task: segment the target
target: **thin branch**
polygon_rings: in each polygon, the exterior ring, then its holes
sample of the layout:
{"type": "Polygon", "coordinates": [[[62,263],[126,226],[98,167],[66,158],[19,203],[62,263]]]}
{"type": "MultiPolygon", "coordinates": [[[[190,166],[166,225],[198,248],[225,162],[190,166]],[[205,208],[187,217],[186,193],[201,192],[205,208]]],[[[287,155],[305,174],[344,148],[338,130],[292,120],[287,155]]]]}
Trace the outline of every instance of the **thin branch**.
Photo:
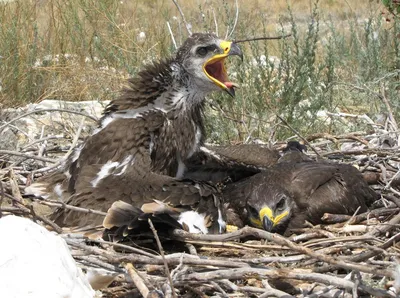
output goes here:
{"type": "Polygon", "coordinates": [[[132,280],[135,285],[141,294],[144,298],[148,297],[149,291],[149,290],[141,278],[136,271],[136,270],[132,264],[133,263],[128,263],[124,265],[124,266],[132,280]]]}
{"type": "MultiPolygon", "coordinates": [[[[266,278],[273,279],[291,279],[312,281],[347,289],[352,290],[355,286],[354,282],[334,276],[315,273],[309,273],[302,271],[286,269],[258,268],[236,268],[234,269],[225,269],[199,273],[197,272],[183,275],[175,282],[179,285],[202,283],[212,280],[229,278],[230,279],[242,279],[247,276],[251,276],[258,279],[266,278]]],[[[384,290],[377,289],[364,285],[359,284],[358,288],[371,294],[380,297],[396,297],[384,290]]]]}
{"type": "Polygon", "coordinates": [[[398,130],[398,126],[395,118],[390,104],[388,99],[386,98],[385,94],[385,90],[384,83],[381,83],[381,94],[380,99],[382,100],[386,107],[388,112],[390,121],[392,125],[393,130],[397,131],[398,130]]]}
{"type": "Polygon", "coordinates": [[[86,118],[82,117],[80,124],[77,131],[75,135],[72,143],[68,151],[64,156],[64,160],[66,160],[72,152],[76,146],[79,140],[79,137],[81,133],[82,129],[84,125],[84,121],[85,119],[86,118]]]}
{"type": "Polygon", "coordinates": [[[248,38],[244,39],[234,40],[235,43],[240,43],[252,41],[269,40],[277,40],[286,38],[291,36],[291,34],[286,34],[288,35],[284,35],[272,37],[258,37],[248,38]]]}
{"type": "Polygon", "coordinates": [[[99,210],[90,209],[69,205],[65,203],[61,202],[48,200],[42,199],[32,198],[36,201],[41,204],[53,207],[59,207],[57,208],[67,209],[75,211],[84,213],[95,214],[105,216],[108,214],[106,212],[98,211],[99,210]]]}
{"type": "Polygon", "coordinates": [[[277,114],[275,114],[278,119],[280,119],[280,121],[284,123],[285,127],[286,126],[294,133],[306,143],[314,152],[317,156],[321,157],[321,156],[317,150],[309,143],[305,137],[304,137],[295,129],[285,120],[280,116],[277,114]]]}
{"type": "Polygon", "coordinates": [[[168,21],[167,22],[167,26],[172,40],[175,50],[178,48],[177,44],[175,39],[170,25],[168,21]]]}
{"type": "Polygon", "coordinates": [[[215,240],[222,241],[229,241],[246,237],[253,236],[273,242],[279,245],[285,246],[290,248],[297,252],[304,254],[321,261],[351,270],[356,270],[381,276],[385,276],[393,278],[393,272],[389,270],[378,270],[369,266],[349,262],[338,258],[334,258],[314,251],[309,248],[297,244],[279,235],[255,228],[247,226],[237,231],[230,233],[217,235],[213,235],[191,234],[182,230],[177,229],[173,231],[173,236],[183,239],[199,239],[211,241],[215,240]]]}
{"type": "Polygon", "coordinates": [[[394,180],[400,176],[400,168],[396,173],[386,184],[384,188],[386,190],[391,188],[391,184],[392,184],[394,180]]]}
{"type": "MultiPolygon", "coordinates": [[[[41,144],[40,145],[38,151],[38,155],[39,157],[43,157],[43,155],[45,151],[47,143],[47,141],[46,141],[41,144]]],[[[42,125],[41,133],[40,138],[41,140],[44,137],[45,125],[42,125]]]]}
{"type": "Polygon", "coordinates": [[[212,8],[213,17],[215,26],[215,32],[217,36],[219,36],[219,32],[217,31],[219,31],[218,26],[218,24],[214,8],[212,8]]]}
{"type": "Polygon", "coordinates": [[[180,260],[180,262],[178,266],[174,269],[172,270],[170,276],[171,274],[172,279],[174,279],[174,277],[179,271],[180,270],[181,270],[184,265],[183,262],[184,253],[182,253],[180,260]]]}
{"type": "Polygon", "coordinates": [[[210,283],[221,295],[218,297],[229,298],[229,296],[216,282],[212,281],[210,283]]]}
{"type": "Polygon", "coordinates": [[[366,236],[373,236],[375,237],[379,235],[380,234],[384,234],[395,228],[398,223],[400,223],[400,214],[398,214],[388,222],[387,223],[386,225],[382,225],[378,226],[374,229],[367,233],[366,236]]]}
{"type": "Polygon", "coordinates": [[[3,203],[5,197],[5,193],[2,181],[0,181],[0,217],[1,219],[3,215],[2,212],[1,207],[3,203]]]}
{"type": "Polygon", "coordinates": [[[192,36],[191,26],[186,20],[183,12],[181,8],[177,2],[176,0],[172,0],[177,8],[181,16],[187,30],[190,36],[191,34],[192,36]]]}
{"type": "Polygon", "coordinates": [[[31,111],[23,114],[7,122],[1,126],[0,127],[0,131],[5,127],[12,123],[29,115],[44,112],[63,112],[73,114],[81,115],[86,117],[96,122],[98,121],[98,119],[88,114],[82,113],[82,112],[65,109],[62,109],[51,108],[47,109],[40,109],[31,111]]]}
{"type": "Polygon", "coordinates": [[[64,137],[62,136],[49,136],[47,137],[46,137],[35,140],[28,144],[23,146],[21,149],[22,151],[25,150],[30,147],[34,145],[35,144],[47,141],[47,140],[58,139],[64,139],[64,137]]]}
{"type": "Polygon", "coordinates": [[[52,227],[54,231],[55,231],[59,234],[63,233],[62,232],[62,228],[52,221],[44,216],[38,215],[34,210],[32,205],[28,205],[19,199],[7,194],[4,195],[14,201],[16,207],[1,207],[0,205],[0,213],[3,211],[7,212],[16,213],[22,212],[23,213],[27,214],[32,215],[33,218],[35,218],[52,227]]]}
{"type": "MultiPolygon", "coordinates": [[[[146,256],[150,258],[158,258],[159,256],[143,250],[132,246],[114,242],[98,239],[90,239],[90,242],[101,244],[104,244],[112,246],[112,247],[122,249],[122,250],[139,254],[146,256]]],[[[74,239],[79,239],[83,241],[87,241],[87,237],[84,236],[84,233],[80,234],[76,234],[77,230],[72,230],[70,235],[68,232],[61,235],[63,238],[74,239]]]]}
{"type": "Polygon", "coordinates": [[[231,37],[234,32],[236,28],[239,16],[239,7],[238,0],[235,0],[235,9],[236,7],[235,20],[231,31],[228,35],[227,33],[227,38],[231,37]]]}
{"type": "Polygon", "coordinates": [[[0,150],[0,154],[4,154],[17,156],[26,158],[27,159],[34,159],[40,161],[54,163],[56,163],[57,160],[49,158],[37,156],[32,155],[25,153],[15,151],[5,150],[0,150]]]}
{"type": "Polygon", "coordinates": [[[82,255],[82,252],[74,250],[70,252],[72,256],[80,262],[78,263],[87,264],[89,268],[93,265],[100,267],[112,272],[120,274],[121,273],[126,275],[126,271],[119,266],[109,264],[95,257],[91,256],[82,255]]]}
{"type": "Polygon", "coordinates": [[[29,208],[30,212],[34,218],[36,218],[49,226],[57,233],[60,234],[63,232],[62,228],[54,222],[44,216],[42,216],[36,213],[32,205],[28,205],[30,206],[23,206],[29,208]]]}
{"type": "MultiPolygon", "coordinates": [[[[373,257],[379,253],[381,252],[376,249],[374,250],[364,251],[358,254],[353,255],[347,259],[353,262],[361,262],[373,257]]],[[[380,245],[375,248],[382,249],[386,249],[394,244],[399,242],[400,240],[400,233],[395,235],[381,245],[380,245]]],[[[332,266],[329,265],[325,266],[314,269],[315,272],[325,272],[337,270],[338,266],[332,266]]],[[[392,275],[394,274],[392,271],[392,275]]]]}
{"type": "Polygon", "coordinates": [[[399,147],[395,147],[391,148],[371,148],[356,150],[351,150],[345,151],[337,150],[323,153],[319,154],[324,157],[327,156],[339,154],[347,155],[351,155],[372,154],[377,154],[378,156],[382,156],[386,157],[389,154],[397,153],[399,151],[399,147]]]}
{"type": "MultiPolygon", "coordinates": [[[[153,233],[162,258],[164,263],[165,271],[165,273],[168,279],[172,292],[173,297],[176,298],[177,298],[173,283],[171,275],[169,269],[168,264],[165,258],[164,251],[162,247],[161,243],[156,230],[150,218],[149,217],[148,221],[151,229],[153,233]]],[[[181,264],[182,260],[182,258],[180,261],[181,264]]]]}
{"type": "Polygon", "coordinates": [[[182,263],[186,265],[203,266],[212,266],[230,268],[245,268],[250,267],[249,264],[242,262],[236,262],[221,260],[205,259],[185,254],[182,258],[182,254],[170,255],[165,256],[165,259],[160,258],[148,257],[132,253],[133,254],[120,254],[116,255],[93,246],[86,246],[84,239],[76,239],[69,237],[64,237],[67,243],[73,246],[78,248],[83,249],[91,254],[101,255],[102,257],[107,258],[109,262],[116,264],[127,262],[131,262],[135,264],[156,265],[164,265],[165,262],[170,265],[178,265],[182,263]]]}

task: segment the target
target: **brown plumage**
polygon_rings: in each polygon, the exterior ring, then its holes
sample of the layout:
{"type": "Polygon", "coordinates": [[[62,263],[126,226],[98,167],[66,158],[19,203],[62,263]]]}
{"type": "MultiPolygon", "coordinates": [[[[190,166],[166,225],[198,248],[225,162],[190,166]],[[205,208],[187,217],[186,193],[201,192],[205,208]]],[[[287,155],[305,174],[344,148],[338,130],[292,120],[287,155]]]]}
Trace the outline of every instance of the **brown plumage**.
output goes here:
{"type": "Polygon", "coordinates": [[[268,146],[255,144],[242,144],[240,145],[214,146],[207,146],[201,147],[199,151],[193,157],[187,161],[187,169],[184,175],[185,178],[193,179],[203,181],[209,181],[215,183],[235,182],[258,173],[263,169],[276,164],[281,156],[277,150],[269,148],[268,146]]]}
{"type": "Polygon", "coordinates": [[[251,176],[260,172],[278,163],[287,162],[292,162],[311,161],[311,158],[305,154],[306,148],[305,146],[296,141],[290,141],[281,153],[277,150],[265,145],[255,144],[228,145],[224,146],[207,146],[201,147],[200,151],[187,161],[187,169],[183,177],[203,181],[209,181],[215,183],[232,183],[251,176]]]}
{"type": "MultiPolygon", "coordinates": [[[[77,149],[71,155],[63,168],[28,188],[26,193],[41,196],[57,196],[67,203],[75,206],[105,211],[115,202],[121,200],[143,211],[143,205],[158,201],[172,208],[178,208],[181,213],[194,210],[207,220],[207,229],[212,232],[222,232],[224,228],[224,218],[219,191],[213,185],[189,180],[180,180],[186,168],[185,162],[200,149],[204,141],[203,109],[205,96],[215,90],[224,90],[233,96],[235,84],[229,82],[223,60],[230,55],[242,55],[236,44],[221,40],[213,34],[203,34],[197,33],[188,38],[174,57],[148,66],[129,82],[129,87],[123,90],[122,94],[107,107],[96,131],[77,149]]],[[[102,224],[104,217],[94,214],[84,214],[64,209],[60,209],[55,212],[54,217],[60,225],[76,226],[97,225],[102,224]]],[[[152,209],[159,205],[147,205],[146,213],[152,214],[161,212],[152,209]]],[[[116,210],[120,211],[126,205],[120,204],[116,210]]],[[[189,230],[196,230],[194,226],[187,225],[189,230]]]]}
{"type": "MultiPolygon", "coordinates": [[[[276,150],[264,145],[252,144],[246,144],[229,146],[202,146],[186,163],[187,169],[184,174],[184,178],[190,181],[207,181],[212,183],[213,185],[218,184],[222,186],[233,183],[256,174],[282,160],[289,153],[291,154],[281,162],[287,162],[301,160],[308,160],[308,157],[302,153],[303,147],[297,142],[290,142],[283,150],[283,156],[276,150]]],[[[164,239],[168,239],[168,231],[172,228],[182,228],[189,231],[191,230],[183,221],[182,225],[178,223],[182,209],[169,206],[160,201],[155,200],[151,203],[144,204],[140,209],[120,201],[114,203],[108,212],[103,224],[108,230],[105,237],[110,237],[114,240],[120,240],[126,237],[132,240],[143,239],[143,231],[149,217],[156,224],[161,222],[164,224],[159,226],[157,230],[160,237],[164,239]]],[[[214,211],[215,207],[209,199],[205,205],[197,210],[205,213],[207,209],[214,211]]],[[[204,223],[207,228],[211,225],[210,217],[206,217],[204,223]]],[[[227,211],[225,204],[220,206],[224,216],[227,211]]],[[[237,200],[242,200],[238,196],[237,200]]]]}
{"type": "Polygon", "coordinates": [[[321,223],[321,218],[324,213],[346,214],[351,215],[360,207],[359,212],[367,212],[367,205],[376,199],[377,195],[367,184],[358,170],[351,165],[309,161],[310,162],[288,162],[280,163],[262,172],[242,181],[228,185],[224,192],[224,199],[229,204],[227,214],[227,223],[236,225],[240,227],[246,224],[258,227],[270,231],[289,234],[294,229],[304,227],[305,221],[315,224],[321,223]]]}

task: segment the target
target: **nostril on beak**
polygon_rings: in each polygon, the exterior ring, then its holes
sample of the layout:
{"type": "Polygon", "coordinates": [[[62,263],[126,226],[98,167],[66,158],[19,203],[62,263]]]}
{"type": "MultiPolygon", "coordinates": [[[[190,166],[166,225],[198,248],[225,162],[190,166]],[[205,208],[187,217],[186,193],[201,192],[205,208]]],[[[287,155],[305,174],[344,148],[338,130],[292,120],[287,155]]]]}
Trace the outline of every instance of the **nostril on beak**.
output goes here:
{"type": "Polygon", "coordinates": [[[269,216],[264,216],[263,219],[263,226],[264,230],[269,231],[271,231],[273,227],[273,222],[267,217],[269,216]]]}

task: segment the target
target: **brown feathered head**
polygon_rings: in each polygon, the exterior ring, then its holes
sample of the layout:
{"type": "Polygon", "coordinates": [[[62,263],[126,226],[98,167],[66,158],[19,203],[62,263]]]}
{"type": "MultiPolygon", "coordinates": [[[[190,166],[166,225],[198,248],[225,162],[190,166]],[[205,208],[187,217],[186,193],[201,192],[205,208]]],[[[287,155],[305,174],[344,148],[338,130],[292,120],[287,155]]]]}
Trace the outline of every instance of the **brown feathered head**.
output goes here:
{"type": "Polygon", "coordinates": [[[247,207],[248,219],[250,224],[259,228],[262,228],[268,231],[276,231],[282,228],[286,227],[292,215],[293,208],[295,205],[295,201],[285,189],[276,184],[274,185],[268,185],[263,181],[258,185],[253,185],[253,189],[252,189],[248,199],[246,209],[247,207]]]}

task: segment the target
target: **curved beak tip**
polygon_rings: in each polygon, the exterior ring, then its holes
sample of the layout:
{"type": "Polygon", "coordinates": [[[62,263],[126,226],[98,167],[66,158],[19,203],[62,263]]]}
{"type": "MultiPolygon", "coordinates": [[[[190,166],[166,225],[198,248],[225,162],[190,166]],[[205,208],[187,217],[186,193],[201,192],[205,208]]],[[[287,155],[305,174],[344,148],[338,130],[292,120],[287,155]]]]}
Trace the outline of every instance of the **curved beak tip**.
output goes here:
{"type": "Polygon", "coordinates": [[[267,217],[269,216],[264,216],[263,219],[262,223],[263,225],[264,230],[269,231],[271,231],[273,227],[273,222],[267,217]]]}
{"type": "Polygon", "coordinates": [[[225,89],[225,90],[231,97],[235,97],[235,89],[232,87],[228,88],[225,89]]]}
{"type": "Polygon", "coordinates": [[[228,55],[236,55],[240,57],[242,62],[243,62],[243,53],[240,48],[237,44],[233,42],[231,45],[230,49],[228,53],[228,55]]]}

